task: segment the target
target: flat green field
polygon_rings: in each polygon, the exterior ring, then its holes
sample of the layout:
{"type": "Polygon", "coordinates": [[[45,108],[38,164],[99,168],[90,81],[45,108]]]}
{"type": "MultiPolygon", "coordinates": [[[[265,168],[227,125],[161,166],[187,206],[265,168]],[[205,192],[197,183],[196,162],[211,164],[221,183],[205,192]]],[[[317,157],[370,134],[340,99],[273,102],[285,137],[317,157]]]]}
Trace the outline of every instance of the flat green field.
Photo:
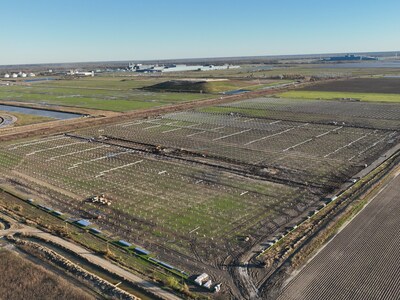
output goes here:
{"type": "Polygon", "coordinates": [[[207,88],[201,89],[205,93],[195,92],[191,92],[190,88],[184,89],[180,93],[179,89],[165,92],[164,90],[146,90],[142,88],[153,86],[168,81],[169,78],[143,76],[121,77],[102,77],[95,77],[53,80],[38,82],[27,85],[4,86],[0,88],[0,100],[36,103],[46,105],[51,105],[75,107],[121,112],[156,107],[188,101],[193,101],[215,97],[212,94],[239,89],[255,90],[289,82],[284,80],[257,80],[253,79],[245,80],[227,80],[206,82],[207,88]]]}
{"type": "Polygon", "coordinates": [[[99,77],[86,77],[75,79],[55,80],[42,82],[37,85],[49,87],[65,87],[86,88],[112,90],[126,90],[139,88],[155,84],[166,80],[161,78],[147,77],[126,77],[118,76],[116,77],[112,76],[110,77],[103,76],[99,77]]]}
{"type": "Polygon", "coordinates": [[[364,93],[342,92],[331,92],[309,91],[290,91],[279,94],[279,96],[286,98],[301,99],[335,100],[345,98],[359,99],[360,101],[371,102],[379,102],[400,103],[400,94],[394,94],[372,93],[364,93]]]}
{"type": "Polygon", "coordinates": [[[0,100],[37,103],[47,105],[55,105],[114,111],[127,111],[162,106],[179,102],[199,100],[212,97],[210,95],[187,93],[159,93],[139,90],[141,87],[157,83],[159,79],[148,78],[144,79],[102,78],[90,78],[70,80],[63,80],[47,81],[30,85],[21,85],[2,87],[0,90],[0,100]]]}

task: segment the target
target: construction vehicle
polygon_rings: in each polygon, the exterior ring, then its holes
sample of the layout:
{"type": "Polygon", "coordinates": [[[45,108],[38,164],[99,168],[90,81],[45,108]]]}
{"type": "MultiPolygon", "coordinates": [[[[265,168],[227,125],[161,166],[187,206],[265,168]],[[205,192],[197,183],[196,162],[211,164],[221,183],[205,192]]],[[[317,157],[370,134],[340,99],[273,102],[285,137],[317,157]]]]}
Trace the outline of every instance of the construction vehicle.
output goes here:
{"type": "Polygon", "coordinates": [[[101,195],[96,195],[89,197],[86,201],[88,202],[97,204],[106,206],[110,206],[112,203],[112,201],[106,198],[105,194],[99,194],[101,195]]]}

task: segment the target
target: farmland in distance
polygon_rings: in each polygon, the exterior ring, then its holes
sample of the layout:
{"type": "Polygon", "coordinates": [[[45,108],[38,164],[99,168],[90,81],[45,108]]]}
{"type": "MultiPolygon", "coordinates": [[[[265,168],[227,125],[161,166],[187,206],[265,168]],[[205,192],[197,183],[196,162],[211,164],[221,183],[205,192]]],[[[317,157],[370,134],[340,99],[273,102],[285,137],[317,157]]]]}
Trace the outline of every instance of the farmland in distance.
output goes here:
{"type": "Polygon", "coordinates": [[[396,77],[366,77],[364,78],[358,78],[347,80],[339,80],[321,83],[317,83],[300,89],[283,93],[280,97],[307,99],[324,99],[329,100],[352,99],[354,101],[377,102],[400,103],[400,79],[396,77]]]}

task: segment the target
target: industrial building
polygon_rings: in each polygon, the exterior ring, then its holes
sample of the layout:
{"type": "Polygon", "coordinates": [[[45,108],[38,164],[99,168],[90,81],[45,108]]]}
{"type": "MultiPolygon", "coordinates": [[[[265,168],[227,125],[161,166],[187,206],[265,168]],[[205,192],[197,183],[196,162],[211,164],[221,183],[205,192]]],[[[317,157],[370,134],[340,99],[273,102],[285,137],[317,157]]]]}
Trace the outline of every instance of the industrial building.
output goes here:
{"type": "Polygon", "coordinates": [[[149,73],[162,72],[172,72],[195,71],[205,71],[216,70],[233,69],[240,68],[240,66],[230,65],[227,64],[223,65],[193,65],[179,64],[157,65],[158,64],[152,65],[135,64],[129,63],[128,70],[135,72],[149,73]]]}
{"type": "Polygon", "coordinates": [[[71,70],[65,75],[78,76],[90,76],[94,77],[94,71],[81,71],[75,70],[71,70]]]}
{"type": "Polygon", "coordinates": [[[369,60],[367,61],[374,60],[378,60],[378,58],[376,57],[369,56],[365,56],[349,54],[347,55],[341,56],[337,56],[329,57],[322,60],[327,61],[364,61],[369,60]]]}

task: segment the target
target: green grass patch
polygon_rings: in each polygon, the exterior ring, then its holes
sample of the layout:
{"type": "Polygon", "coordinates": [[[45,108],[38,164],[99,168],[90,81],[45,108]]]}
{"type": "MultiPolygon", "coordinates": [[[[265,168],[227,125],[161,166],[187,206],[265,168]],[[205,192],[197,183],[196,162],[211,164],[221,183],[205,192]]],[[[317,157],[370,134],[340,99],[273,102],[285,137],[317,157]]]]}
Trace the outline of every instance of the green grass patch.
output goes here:
{"type": "Polygon", "coordinates": [[[223,196],[217,196],[200,203],[194,207],[183,212],[179,212],[171,215],[167,221],[168,226],[178,226],[182,231],[186,231],[188,232],[197,228],[196,232],[207,236],[215,234],[211,233],[215,230],[215,226],[218,226],[221,232],[230,227],[231,218],[240,214],[246,208],[244,203],[240,201],[236,198],[223,196]],[[218,211],[218,220],[216,220],[210,212],[214,212],[218,211]]]}
{"type": "MultiPolygon", "coordinates": [[[[16,86],[6,87],[0,91],[0,100],[27,102],[40,104],[65,106],[114,111],[128,111],[155,107],[187,101],[193,101],[213,97],[208,95],[189,93],[166,93],[152,92],[130,88],[120,89],[114,89],[98,88],[71,86],[56,86],[52,87],[39,85],[33,86],[16,86]]],[[[101,82],[89,82],[94,85],[97,84],[101,85],[101,82]]],[[[76,82],[71,80],[68,84],[76,82]]]]}
{"type": "Polygon", "coordinates": [[[285,98],[304,99],[331,100],[335,100],[345,98],[359,99],[360,101],[371,102],[381,102],[396,103],[400,103],[400,94],[394,94],[372,93],[364,93],[342,92],[331,92],[309,91],[290,91],[279,94],[280,97],[285,98]]]}
{"type": "Polygon", "coordinates": [[[20,157],[12,154],[13,153],[0,151],[0,166],[3,170],[6,169],[8,170],[17,166],[21,159],[20,157]]]}
{"type": "Polygon", "coordinates": [[[293,82],[292,80],[278,80],[280,81],[276,81],[264,84],[263,83],[250,86],[246,86],[245,89],[248,90],[253,91],[269,87],[277,86],[283,84],[285,84],[293,82]]]}
{"type": "Polygon", "coordinates": [[[158,83],[164,81],[164,79],[155,78],[147,77],[142,78],[138,77],[127,78],[119,77],[105,77],[90,77],[75,79],[56,80],[52,81],[46,81],[41,83],[35,84],[35,86],[46,87],[65,87],[84,88],[106,90],[126,90],[140,88],[158,83]]]}

